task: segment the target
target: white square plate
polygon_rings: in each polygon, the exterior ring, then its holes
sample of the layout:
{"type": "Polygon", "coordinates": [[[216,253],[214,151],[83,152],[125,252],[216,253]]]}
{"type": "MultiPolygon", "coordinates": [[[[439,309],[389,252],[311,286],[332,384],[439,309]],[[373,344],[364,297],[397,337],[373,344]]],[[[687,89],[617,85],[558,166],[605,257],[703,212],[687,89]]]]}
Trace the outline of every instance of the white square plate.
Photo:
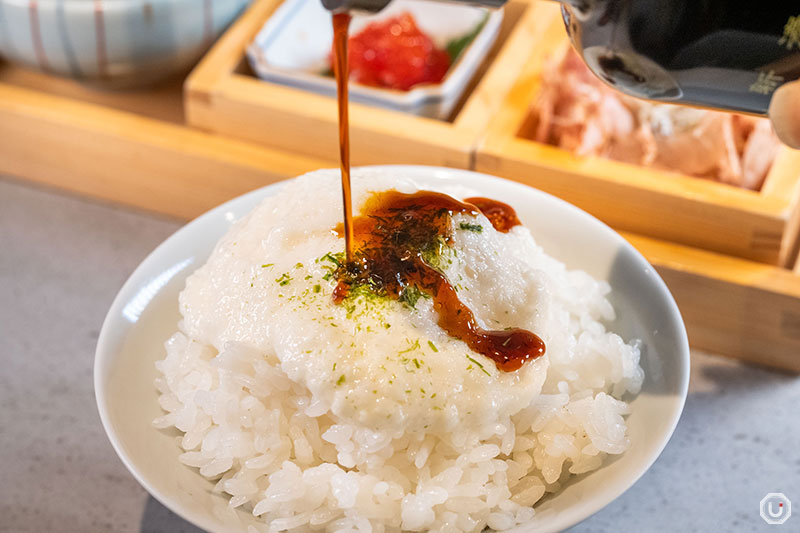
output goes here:
{"type": "MultiPolygon", "coordinates": [[[[463,51],[448,71],[442,83],[420,85],[407,91],[370,87],[354,83],[350,84],[350,101],[411,113],[420,116],[443,119],[449,115],[481,63],[497,38],[503,16],[502,10],[498,10],[418,0],[396,0],[375,16],[355,15],[351,24],[352,35],[372,21],[385,19],[403,12],[410,12],[420,29],[432,38],[437,47],[444,48],[448,42],[472,32],[485,17],[486,22],[474,39],[463,51]]],[[[321,74],[329,68],[328,57],[331,49],[332,35],[331,15],[318,0],[287,0],[272,15],[247,50],[247,56],[254,71],[261,79],[331,96],[336,94],[335,79],[321,74]]]]}

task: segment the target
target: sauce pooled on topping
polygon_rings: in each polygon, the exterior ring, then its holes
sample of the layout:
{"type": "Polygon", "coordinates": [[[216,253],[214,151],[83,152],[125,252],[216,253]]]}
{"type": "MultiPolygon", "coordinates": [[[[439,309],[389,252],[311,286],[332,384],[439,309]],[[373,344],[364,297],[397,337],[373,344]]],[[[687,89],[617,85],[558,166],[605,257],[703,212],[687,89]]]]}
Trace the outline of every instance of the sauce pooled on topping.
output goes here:
{"type": "MultiPolygon", "coordinates": [[[[455,213],[478,215],[481,211],[498,231],[506,232],[520,223],[513,208],[500,202],[484,198],[475,198],[462,202],[444,194],[422,190],[411,194],[391,190],[374,194],[363,207],[361,215],[353,219],[353,257],[340,265],[336,272],[338,283],[333,293],[334,303],[341,303],[354,287],[365,286],[374,293],[405,302],[413,307],[419,297],[432,298],[434,307],[439,316],[438,323],[448,334],[463,341],[474,351],[492,359],[501,371],[516,371],[527,361],[544,355],[545,343],[532,332],[518,328],[496,331],[482,329],[471,310],[459,299],[455,288],[435,265],[446,247],[452,245],[453,228],[452,217],[455,213]]],[[[340,223],[336,229],[340,236],[344,228],[340,223]]]]}
{"type": "Polygon", "coordinates": [[[514,209],[510,206],[504,203],[491,199],[480,197],[472,197],[464,200],[464,202],[476,206],[480,212],[486,216],[497,231],[506,233],[514,227],[521,224],[514,209]]]}

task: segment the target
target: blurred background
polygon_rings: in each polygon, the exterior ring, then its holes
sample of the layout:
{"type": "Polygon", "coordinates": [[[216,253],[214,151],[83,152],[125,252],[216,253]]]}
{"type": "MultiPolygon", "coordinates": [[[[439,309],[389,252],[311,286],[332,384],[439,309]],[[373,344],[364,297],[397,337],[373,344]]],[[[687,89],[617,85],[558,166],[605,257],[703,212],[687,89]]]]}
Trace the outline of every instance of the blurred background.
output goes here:
{"type": "MultiPolygon", "coordinates": [[[[762,48],[781,57],[732,53],[738,64],[696,62],[742,41],[751,51],[763,45],[735,33],[695,50],[668,69],[658,53],[609,55],[589,17],[580,26],[554,2],[510,0],[501,8],[407,0],[396,0],[378,14],[355,16],[349,38],[352,164],[423,164],[475,170],[525,183],[574,203],[620,231],[657,269],[679,303],[693,348],[692,381],[684,415],[664,455],[632,490],[573,531],[754,531],[769,527],[759,514],[759,501],[769,492],[780,492],[800,503],[800,429],[795,407],[800,397],[800,153],[781,144],[763,113],[773,92],[794,74],[800,50],[798,23],[775,18],[775,36],[762,48]],[[724,93],[735,112],[706,109],[724,93]]],[[[94,402],[91,374],[94,350],[104,314],[124,280],[150,251],[185,222],[238,195],[317,168],[338,167],[339,142],[329,12],[315,0],[0,0],[0,309],[0,334],[4,339],[0,421],[0,445],[7,482],[0,490],[0,531],[199,531],[148,496],[117,458],[104,435],[94,402]]],[[[651,29],[632,25],[630,51],[637,47],[636,33],[651,29]]]]}

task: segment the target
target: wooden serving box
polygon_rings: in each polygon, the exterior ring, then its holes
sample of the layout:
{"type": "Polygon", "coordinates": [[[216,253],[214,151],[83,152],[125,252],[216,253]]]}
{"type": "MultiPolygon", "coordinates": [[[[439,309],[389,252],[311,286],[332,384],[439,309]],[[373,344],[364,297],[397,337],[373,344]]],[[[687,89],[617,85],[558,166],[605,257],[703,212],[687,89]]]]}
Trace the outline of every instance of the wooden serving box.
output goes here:
{"type": "MultiPolygon", "coordinates": [[[[193,72],[186,84],[186,109],[188,123],[201,129],[261,142],[269,146],[331,160],[338,159],[338,132],[336,99],[258,79],[249,71],[244,51],[282,0],[258,0],[222,37],[193,72]]],[[[549,21],[538,14],[536,7],[523,0],[511,0],[506,4],[503,22],[495,46],[474,77],[450,120],[438,120],[354,103],[350,104],[351,157],[354,165],[402,163],[440,165],[458,168],[472,168],[474,151],[489,122],[526,58],[524,51],[532,49],[539,33],[549,25],[549,21]]],[[[547,18],[557,17],[558,12],[546,11],[547,18]]]]}
{"type": "Polygon", "coordinates": [[[191,129],[183,125],[182,78],[155,89],[130,92],[112,92],[85,87],[73,81],[31,71],[0,61],[0,175],[9,175],[112,201],[183,218],[192,218],[224,201],[261,186],[317,168],[335,166],[332,162],[280,152],[276,150],[191,129]]]}
{"type": "MultiPolygon", "coordinates": [[[[526,137],[532,118],[531,106],[539,91],[541,70],[545,62],[569,46],[563,22],[549,15],[547,27],[540,31],[536,45],[528,49],[518,48],[517,52],[529,56],[490,124],[476,155],[476,170],[521,181],[570,201],[616,228],[779,266],[788,266],[795,258],[800,219],[800,152],[782,147],[761,190],[756,192],[702,179],[605,159],[579,157],[556,147],[535,142],[526,137]]],[[[542,2],[536,13],[558,13],[558,6],[542,2]]]]}

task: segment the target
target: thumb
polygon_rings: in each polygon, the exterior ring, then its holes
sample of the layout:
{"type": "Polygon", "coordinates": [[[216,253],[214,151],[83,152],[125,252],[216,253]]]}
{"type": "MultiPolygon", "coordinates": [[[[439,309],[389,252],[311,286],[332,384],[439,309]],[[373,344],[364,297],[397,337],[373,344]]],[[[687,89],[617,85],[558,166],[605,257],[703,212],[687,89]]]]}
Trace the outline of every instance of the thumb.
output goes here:
{"type": "Polygon", "coordinates": [[[800,80],[781,86],[773,95],[769,109],[769,116],[772,121],[775,130],[779,138],[786,144],[794,148],[800,148],[800,80]]]}

